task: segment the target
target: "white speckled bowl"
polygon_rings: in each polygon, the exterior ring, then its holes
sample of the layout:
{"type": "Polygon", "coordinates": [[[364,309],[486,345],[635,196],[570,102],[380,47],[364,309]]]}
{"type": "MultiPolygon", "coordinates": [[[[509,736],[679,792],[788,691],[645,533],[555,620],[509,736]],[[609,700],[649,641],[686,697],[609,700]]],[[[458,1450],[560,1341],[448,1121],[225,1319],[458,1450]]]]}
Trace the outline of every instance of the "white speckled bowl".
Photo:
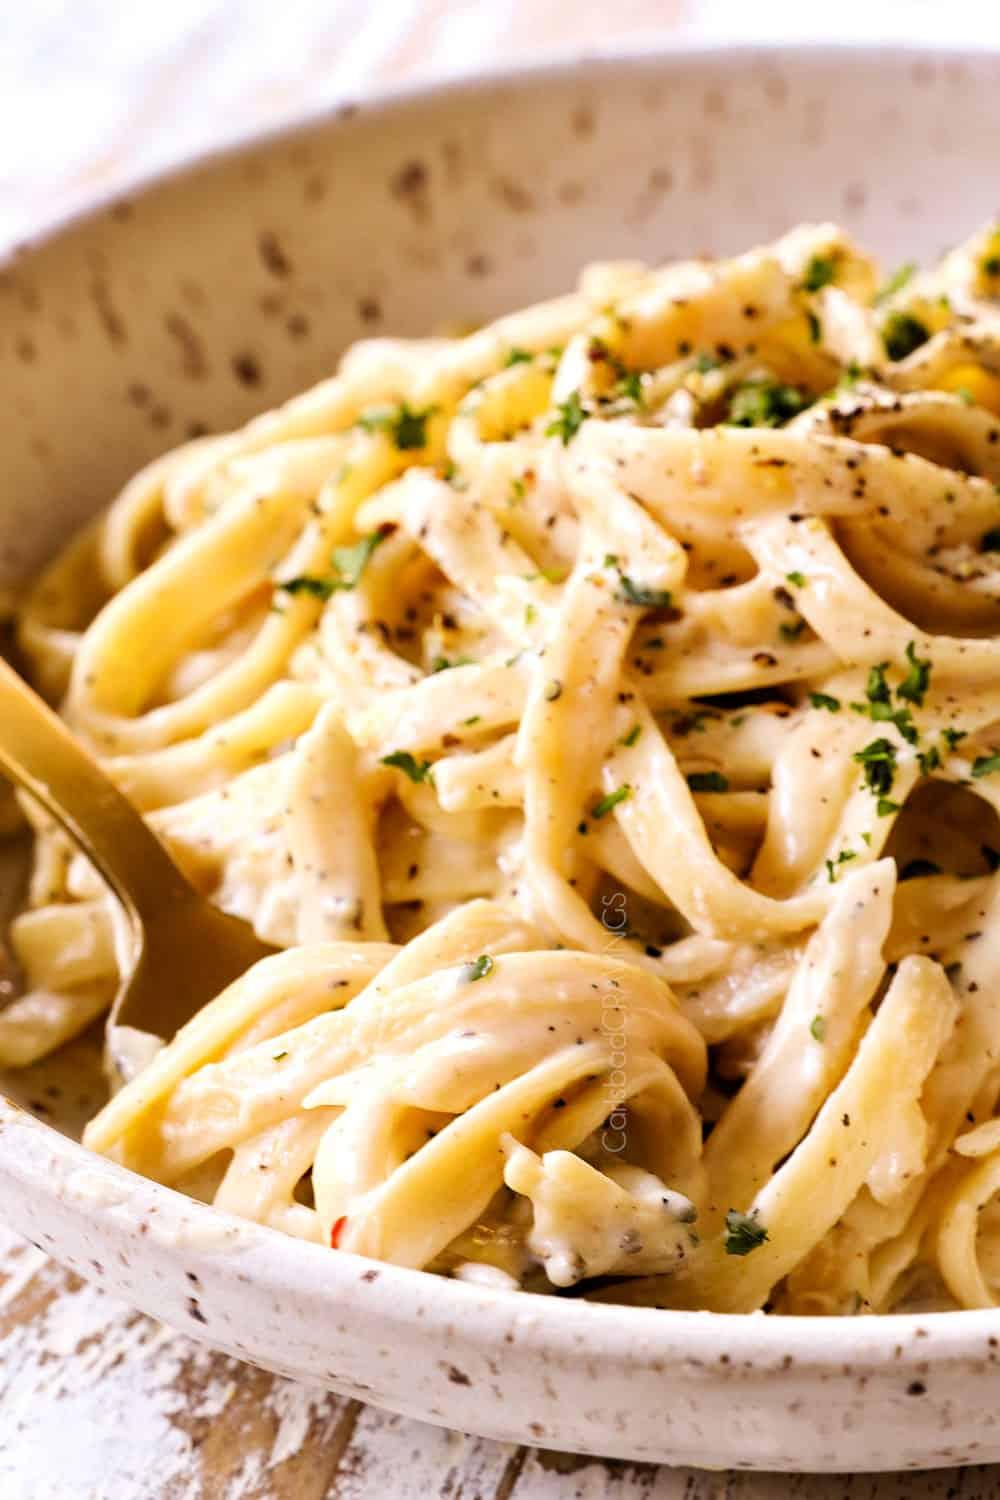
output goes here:
{"type": "MultiPolygon", "coordinates": [[[[888,256],[931,255],[997,211],[1000,56],[893,49],[688,49],[666,55],[581,61],[346,105],[310,123],[184,169],[13,252],[0,274],[0,586],[24,578],[145,459],[194,430],[234,423],[323,375],[348,341],[381,330],[422,333],[447,318],[484,316],[565,287],[590,258],[736,250],[803,219],[837,218],[888,256]]],[[[0,1103],[0,1206],[8,1222],[70,1266],[167,1321],[260,1365],[456,1428],[572,1450],[705,1466],[849,1471],[933,1466],[1000,1459],[1000,1311],[831,1321],[669,1313],[493,1293],[313,1247],[228,1219],[91,1156],[51,1125],[0,1103]]],[[[81,1103],[73,1053],[45,1074],[10,1079],[11,1091],[69,1129],[81,1103]]]]}

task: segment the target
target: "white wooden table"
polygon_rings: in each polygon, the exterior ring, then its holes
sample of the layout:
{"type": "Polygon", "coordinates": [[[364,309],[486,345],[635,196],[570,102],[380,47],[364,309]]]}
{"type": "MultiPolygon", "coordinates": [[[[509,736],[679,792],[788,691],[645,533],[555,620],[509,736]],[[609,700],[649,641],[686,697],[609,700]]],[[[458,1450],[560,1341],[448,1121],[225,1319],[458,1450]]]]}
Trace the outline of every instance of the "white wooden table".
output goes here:
{"type": "MultiPolygon", "coordinates": [[[[573,46],[626,45],[664,37],[925,38],[1000,44],[1000,4],[986,0],[840,0],[829,8],[778,0],[462,0],[170,0],[0,0],[0,246],[144,171],[228,137],[388,80],[464,69],[561,48],[571,28],[573,46]]],[[[399,1419],[253,1370],[161,1327],[75,1278],[0,1228],[0,1500],[424,1500],[724,1500],[949,1500],[1000,1497],[1000,1468],[875,1477],[808,1477],[713,1474],[579,1459],[497,1444],[399,1419]]]]}

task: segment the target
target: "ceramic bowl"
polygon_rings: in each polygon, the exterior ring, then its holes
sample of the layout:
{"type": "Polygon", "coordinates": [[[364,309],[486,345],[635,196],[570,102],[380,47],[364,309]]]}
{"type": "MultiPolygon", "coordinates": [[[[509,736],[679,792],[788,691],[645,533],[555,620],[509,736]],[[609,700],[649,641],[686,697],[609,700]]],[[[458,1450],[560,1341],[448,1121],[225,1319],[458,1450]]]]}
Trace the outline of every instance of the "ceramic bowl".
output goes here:
{"type": "MultiPolygon", "coordinates": [[[[425,332],[445,320],[482,318],[566,287],[589,259],[740,250],[802,220],[836,218],[890,259],[933,255],[997,212],[995,144],[1000,130],[1000,55],[829,48],[679,50],[668,54],[580,60],[345,104],[318,118],[186,167],[16,249],[0,273],[0,587],[25,578],[146,459],[191,433],[232,425],[327,373],[344,345],[364,334],[425,332]]],[[[898,1469],[1000,1459],[1000,1311],[828,1320],[673,1313],[497,1293],[332,1252],[231,1220],[89,1155],[71,1138],[86,1095],[78,1050],[7,1084],[28,1109],[0,1104],[0,1210],[9,1223],[69,1266],[169,1323],[259,1365],[450,1427],[568,1450],[706,1466],[812,1470],[898,1469]]]]}

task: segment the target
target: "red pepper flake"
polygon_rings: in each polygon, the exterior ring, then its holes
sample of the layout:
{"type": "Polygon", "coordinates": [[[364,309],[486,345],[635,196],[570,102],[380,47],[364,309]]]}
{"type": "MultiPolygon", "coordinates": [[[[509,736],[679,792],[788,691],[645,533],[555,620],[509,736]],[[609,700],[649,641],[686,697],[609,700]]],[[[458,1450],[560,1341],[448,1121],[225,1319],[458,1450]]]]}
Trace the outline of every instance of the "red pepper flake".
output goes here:
{"type": "Polygon", "coordinates": [[[341,1235],[347,1223],[347,1216],[340,1216],[334,1223],[331,1230],[330,1241],[331,1248],[338,1249],[341,1235]]]}

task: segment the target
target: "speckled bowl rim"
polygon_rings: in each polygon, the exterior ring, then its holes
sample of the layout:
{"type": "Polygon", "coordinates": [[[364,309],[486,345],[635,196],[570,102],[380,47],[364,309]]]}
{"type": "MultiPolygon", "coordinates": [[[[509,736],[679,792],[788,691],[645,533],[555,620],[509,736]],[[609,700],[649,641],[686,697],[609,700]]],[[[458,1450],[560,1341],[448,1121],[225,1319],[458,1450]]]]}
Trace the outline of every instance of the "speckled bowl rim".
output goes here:
{"type": "MultiPolygon", "coordinates": [[[[1000,1347],[1000,1309],[894,1314],[858,1318],[774,1317],[634,1307],[495,1290],[328,1249],[237,1219],[97,1156],[0,1095],[0,1155],[3,1176],[36,1194],[66,1203],[66,1185],[79,1177],[101,1182],[144,1228],[146,1244],[190,1261],[223,1240],[234,1253],[252,1251],[254,1288],[279,1294],[291,1284],[317,1298],[317,1308],[349,1308],[374,1269],[380,1274],[368,1292],[386,1327],[444,1333],[477,1316],[476,1342],[494,1348],[505,1339],[562,1358],[596,1354],[613,1366],[641,1355],[644,1365],[683,1357],[690,1365],[752,1365],[760,1371],[788,1369],[792,1361],[801,1372],[867,1374],[961,1367],[1000,1347]]],[[[1,272],[122,202],[253,150],[291,140],[360,113],[382,114],[445,96],[470,97],[491,86],[626,68],[660,75],[701,63],[738,66],[772,63],[805,70],[837,58],[858,67],[877,67],[884,58],[979,64],[1000,58],[1000,47],[915,41],[791,43],[744,40],[718,43],[683,40],[666,48],[615,47],[545,55],[525,64],[491,67],[452,77],[362,92],[290,118],[266,130],[237,133],[216,147],[135,177],[67,214],[57,215],[0,253],[1,272]]],[[[78,1211],[93,1217],[111,1217],[99,1194],[78,1211]]],[[[58,1259],[59,1245],[44,1245],[58,1259]]]]}

